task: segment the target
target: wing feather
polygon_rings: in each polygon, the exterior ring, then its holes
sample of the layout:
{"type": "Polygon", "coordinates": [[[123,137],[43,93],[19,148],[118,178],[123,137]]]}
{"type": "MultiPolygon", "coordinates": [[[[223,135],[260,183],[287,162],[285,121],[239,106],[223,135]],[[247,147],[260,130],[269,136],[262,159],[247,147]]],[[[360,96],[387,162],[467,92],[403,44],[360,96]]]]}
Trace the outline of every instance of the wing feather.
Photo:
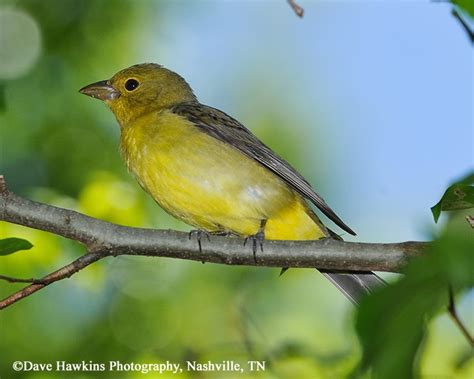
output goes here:
{"type": "Polygon", "coordinates": [[[214,108],[203,105],[197,102],[178,104],[172,108],[173,112],[187,119],[204,132],[213,137],[232,146],[251,158],[255,160],[276,174],[301,195],[308,199],[316,205],[316,207],[337,225],[350,234],[355,235],[355,232],[343,222],[327,204],[322,197],[317,194],[312,188],[310,184],[287,162],[276,154],[239,122],[223,112],[214,108]]]}

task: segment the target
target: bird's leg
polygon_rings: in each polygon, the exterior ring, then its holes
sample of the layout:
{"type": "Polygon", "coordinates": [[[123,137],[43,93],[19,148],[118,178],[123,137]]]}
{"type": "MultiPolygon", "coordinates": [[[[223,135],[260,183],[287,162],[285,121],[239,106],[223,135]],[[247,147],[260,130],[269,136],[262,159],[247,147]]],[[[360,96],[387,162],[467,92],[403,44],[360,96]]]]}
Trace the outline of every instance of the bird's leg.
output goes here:
{"type": "MultiPolygon", "coordinates": [[[[208,241],[210,241],[210,237],[211,235],[216,236],[224,236],[228,237],[233,236],[238,236],[235,233],[227,231],[222,231],[208,232],[204,230],[197,229],[195,230],[191,230],[188,234],[188,238],[191,240],[192,236],[196,235],[199,248],[199,252],[202,253],[202,244],[201,242],[204,235],[206,237],[208,241]]],[[[205,264],[205,261],[202,261],[203,264],[205,264]]]]}
{"type": "Polygon", "coordinates": [[[252,249],[255,263],[256,261],[257,243],[258,245],[259,243],[261,252],[263,252],[263,242],[265,238],[264,228],[268,220],[264,219],[260,221],[260,227],[258,232],[254,235],[249,236],[245,238],[244,243],[244,247],[248,241],[248,240],[252,240],[252,249]]]}
{"type": "Polygon", "coordinates": [[[206,231],[198,229],[196,230],[191,230],[188,234],[189,241],[194,235],[196,236],[199,248],[199,252],[202,253],[202,246],[201,241],[204,235],[206,237],[209,242],[210,240],[210,233],[206,231]]]}

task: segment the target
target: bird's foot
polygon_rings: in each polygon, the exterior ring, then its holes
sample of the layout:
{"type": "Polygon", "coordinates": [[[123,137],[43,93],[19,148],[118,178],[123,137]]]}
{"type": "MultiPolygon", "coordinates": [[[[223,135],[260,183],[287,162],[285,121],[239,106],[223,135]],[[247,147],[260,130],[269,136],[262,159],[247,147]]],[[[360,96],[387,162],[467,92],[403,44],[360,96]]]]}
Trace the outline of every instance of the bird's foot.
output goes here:
{"type": "Polygon", "coordinates": [[[202,245],[201,240],[202,242],[203,237],[206,237],[209,242],[210,240],[210,233],[206,231],[197,229],[198,230],[191,230],[188,234],[189,241],[193,236],[196,236],[200,253],[202,253],[202,245]]]}
{"type": "Polygon", "coordinates": [[[260,227],[258,232],[254,235],[249,236],[245,238],[244,243],[244,247],[248,241],[248,240],[252,240],[252,249],[255,263],[256,261],[257,263],[256,256],[257,248],[257,244],[260,245],[260,249],[262,253],[263,251],[263,242],[265,238],[265,234],[264,231],[267,220],[263,218],[260,222],[260,227]]]}
{"type": "Polygon", "coordinates": [[[259,231],[254,235],[246,237],[244,241],[244,247],[250,239],[252,242],[252,248],[254,259],[255,263],[256,261],[257,245],[261,246],[260,247],[261,252],[263,252],[263,242],[265,238],[264,233],[263,231],[259,231]]]}

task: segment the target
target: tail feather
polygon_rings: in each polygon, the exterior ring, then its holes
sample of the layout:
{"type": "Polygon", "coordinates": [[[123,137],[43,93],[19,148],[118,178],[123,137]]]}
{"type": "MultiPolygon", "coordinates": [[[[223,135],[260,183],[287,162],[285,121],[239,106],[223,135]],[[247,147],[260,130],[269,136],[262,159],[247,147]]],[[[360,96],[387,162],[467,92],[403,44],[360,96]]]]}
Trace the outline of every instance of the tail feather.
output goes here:
{"type": "Polygon", "coordinates": [[[363,296],[370,295],[375,290],[388,284],[381,278],[372,272],[343,273],[341,272],[320,270],[322,274],[342,292],[354,305],[358,305],[360,300],[363,296]]]}
{"type": "MultiPolygon", "coordinates": [[[[332,238],[338,240],[343,240],[343,238],[324,225],[317,216],[301,198],[297,198],[300,199],[294,203],[292,207],[285,208],[277,217],[269,218],[265,226],[265,238],[269,239],[278,240],[284,239],[289,240],[315,240],[323,238],[332,238]]],[[[353,304],[357,305],[362,297],[373,292],[373,290],[386,284],[382,279],[375,274],[369,271],[363,272],[352,272],[325,270],[320,270],[326,278],[336,286],[353,304]]],[[[280,273],[281,276],[288,268],[283,268],[280,273]]]]}
{"type": "MultiPolygon", "coordinates": [[[[375,290],[388,284],[384,280],[374,273],[370,271],[362,272],[342,272],[327,270],[319,270],[322,274],[346,296],[354,305],[358,305],[360,300],[363,296],[370,295],[375,290]]],[[[343,241],[342,237],[331,230],[332,229],[327,228],[330,238],[343,241]]]]}

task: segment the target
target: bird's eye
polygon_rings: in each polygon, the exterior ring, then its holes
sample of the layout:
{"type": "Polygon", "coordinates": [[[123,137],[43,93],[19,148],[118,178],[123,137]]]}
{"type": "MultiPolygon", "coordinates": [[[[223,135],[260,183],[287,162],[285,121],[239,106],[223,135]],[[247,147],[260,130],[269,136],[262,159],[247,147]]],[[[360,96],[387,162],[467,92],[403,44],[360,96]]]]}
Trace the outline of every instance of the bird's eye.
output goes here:
{"type": "Polygon", "coordinates": [[[139,86],[139,82],[135,79],[128,79],[125,84],[125,87],[127,91],[132,91],[136,89],[139,86]]]}

